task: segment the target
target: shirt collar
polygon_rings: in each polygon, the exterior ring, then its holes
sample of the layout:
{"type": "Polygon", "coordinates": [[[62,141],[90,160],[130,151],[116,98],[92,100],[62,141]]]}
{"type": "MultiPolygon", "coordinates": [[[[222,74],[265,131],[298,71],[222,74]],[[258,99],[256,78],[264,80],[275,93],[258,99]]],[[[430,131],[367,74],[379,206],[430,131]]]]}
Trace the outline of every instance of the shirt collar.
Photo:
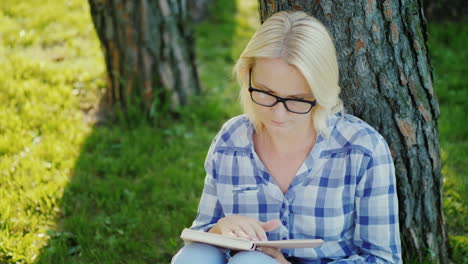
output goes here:
{"type": "MultiPolygon", "coordinates": [[[[222,134],[216,148],[220,150],[240,151],[251,152],[253,149],[253,138],[254,128],[253,124],[245,115],[241,115],[228,121],[222,134]]],[[[342,117],[341,113],[330,115],[327,120],[327,128],[330,133],[331,138],[336,127],[337,123],[342,117]]],[[[317,138],[317,144],[327,139],[323,135],[319,134],[317,138]]]]}

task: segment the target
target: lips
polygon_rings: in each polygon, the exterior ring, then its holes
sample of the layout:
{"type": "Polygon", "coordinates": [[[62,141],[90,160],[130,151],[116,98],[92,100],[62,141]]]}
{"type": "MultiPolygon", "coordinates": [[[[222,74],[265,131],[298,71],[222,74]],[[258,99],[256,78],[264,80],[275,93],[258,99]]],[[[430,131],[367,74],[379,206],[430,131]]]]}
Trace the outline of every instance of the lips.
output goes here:
{"type": "Polygon", "coordinates": [[[285,124],[287,122],[280,122],[272,120],[271,122],[275,125],[280,126],[285,124]]]}

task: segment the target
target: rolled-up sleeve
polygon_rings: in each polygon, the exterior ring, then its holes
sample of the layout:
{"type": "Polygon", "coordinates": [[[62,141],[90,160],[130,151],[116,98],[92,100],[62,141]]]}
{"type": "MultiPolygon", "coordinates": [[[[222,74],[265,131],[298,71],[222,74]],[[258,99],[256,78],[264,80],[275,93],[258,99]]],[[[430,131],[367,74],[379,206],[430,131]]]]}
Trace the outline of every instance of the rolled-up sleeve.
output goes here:
{"type": "Polygon", "coordinates": [[[370,263],[402,263],[401,256],[401,250],[398,215],[398,202],[396,188],[395,171],[390,151],[384,139],[380,137],[372,154],[367,157],[366,161],[363,165],[362,172],[358,179],[356,190],[355,204],[356,208],[354,243],[359,249],[359,254],[352,255],[345,259],[332,262],[333,264],[370,263]]]}
{"type": "Polygon", "coordinates": [[[217,140],[217,136],[213,141],[207,155],[205,162],[205,167],[206,175],[202,194],[199,205],[196,219],[192,223],[191,229],[207,231],[213,227],[217,222],[220,218],[224,217],[218,198],[216,185],[217,173],[215,163],[216,165],[216,158],[215,147],[217,140]]]}

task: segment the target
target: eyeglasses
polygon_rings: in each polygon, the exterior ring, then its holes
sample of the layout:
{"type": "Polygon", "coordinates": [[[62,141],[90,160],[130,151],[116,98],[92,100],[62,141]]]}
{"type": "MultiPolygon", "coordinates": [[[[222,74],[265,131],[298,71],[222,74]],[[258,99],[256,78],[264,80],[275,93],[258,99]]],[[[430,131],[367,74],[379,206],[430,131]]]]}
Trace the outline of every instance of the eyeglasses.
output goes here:
{"type": "Polygon", "coordinates": [[[292,112],[298,114],[305,114],[309,113],[312,108],[316,105],[316,101],[303,100],[301,99],[283,98],[262,90],[257,89],[252,87],[251,82],[251,76],[252,68],[249,71],[249,90],[251,97],[252,101],[259,105],[267,107],[274,107],[278,102],[282,102],[287,111],[292,112]]]}

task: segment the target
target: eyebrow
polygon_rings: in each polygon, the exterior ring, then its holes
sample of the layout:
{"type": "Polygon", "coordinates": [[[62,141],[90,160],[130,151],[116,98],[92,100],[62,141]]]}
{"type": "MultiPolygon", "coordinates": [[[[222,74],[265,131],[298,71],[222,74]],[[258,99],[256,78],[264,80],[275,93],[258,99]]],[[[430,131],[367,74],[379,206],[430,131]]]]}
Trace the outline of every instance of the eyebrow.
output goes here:
{"type": "MultiPolygon", "coordinates": [[[[303,94],[297,94],[289,95],[286,97],[313,97],[313,95],[309,93],[301,93],[303,94]]],[[[268,92],[275,94],[277,94],[277,93],[270,89],[265,85],[257,82],[255,82],[255,85],[263,88],[268,92]]],[[[253,84],[253,81],[252,82],[253,84]]]]}

